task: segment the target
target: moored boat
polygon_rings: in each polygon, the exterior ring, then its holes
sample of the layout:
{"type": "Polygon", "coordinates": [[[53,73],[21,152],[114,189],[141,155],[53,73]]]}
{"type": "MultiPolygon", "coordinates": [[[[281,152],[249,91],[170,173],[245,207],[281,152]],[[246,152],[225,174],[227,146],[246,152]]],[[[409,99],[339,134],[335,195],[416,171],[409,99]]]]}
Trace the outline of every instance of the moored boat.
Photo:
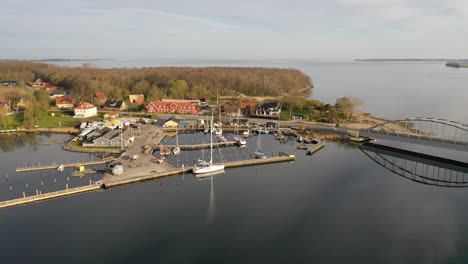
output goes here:
{"type": "MultiPolygon", "coordinates": [[[[214,135],[210,134],[210,158],[209,162],[202,160],[198,160],[197,164],[193,167],[192,172],[195,174],[201,174],[210,173],[218,171],[224,170],[225,165],[223,164],[213,164],[213,136],[214,135]]],[[[210,123],[211,124],[211,128],[213,128],[213,113],[212,115],[212,119],[210,123]]]]}

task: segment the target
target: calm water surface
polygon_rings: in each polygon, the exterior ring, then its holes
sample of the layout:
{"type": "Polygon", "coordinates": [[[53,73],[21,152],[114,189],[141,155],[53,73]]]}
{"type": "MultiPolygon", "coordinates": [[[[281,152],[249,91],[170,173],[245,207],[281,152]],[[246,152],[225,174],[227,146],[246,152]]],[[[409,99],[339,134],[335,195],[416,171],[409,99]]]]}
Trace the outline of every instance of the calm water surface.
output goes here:
{"type": "MultiPolygon", "coordinates": [[[[2,263],[255,263],[467,263],[467,250],[468,214],[466,208],[468,189],[444,188],[416,183],[398,176],[383,168],[354,147],[337,143],[328,143],[325,148],[312,156],[306,156],[304,152],[296,151],[297,162],[231,169],[210,179],[200,181],[188,174],[20,207],[0,211],[0,241],[2,263]]],[[[27,182],[39,188],[37,177],[43,177],[48,185],[53,185],[53,178],[57,177],[63,185],[70,170],[62,174],[43,175],[14,173],[15,168],[24,164],[25,160],[47,162],[55,160],[90,160],[90,155],[65,152],[57,145],[44,145],[47,141],[65,140],[67,136],[57,135],[27,136],[14,137],[16,144],[2,144],[0,159],[3,174],[9,173],[9,181],[3,180],[0,185],[2,197],[20,196],[27,182]]],[[[281,146],[270,136],[261,136],[261,146],[268,152],[279,150],[294,152],[297,144],[293,139],[281,146]]],[[[229,161],[251,153],[256,150],[257,137],[251,137],[246,149],[229,148],[222,151],[229,161]]],[[[180,142],[196,142],[204,139],[201,134],[181,135],[180,142]]],[[[201,155],[200,151],[184,151],[179,160],[190,160],[201,155]]],[[[167,138],[165,143],[172,143],[175,138],[167,138]]],[[[79,179],[73,179],[75,185],[81,184],[79,179]]],[[[178,161],[172,157],[169,161],[174,164],[178,161]]]]}
{"type": "MultiPolygon", "coordinates": [[[[271,136],[261,136],[261,147],[270,155],[278,151],[296,152],[296,162],[231,169],[222,174],[201,181],[188,174],[0,211],[0,233],[1,263],[276,263],[467,263],[468,212],[466,208],[468,188],[445,188],[417,183],[396,175],[377,163],[355,147],[331,142],[322,150],[311,157],[296,149],[297,142],[290,140],[281,146],[271,136]]],[[[351,95],[366,99],[365,110],[382,117],[399,118],[418,116],[431,116],[468,123],[465,104],[468,93],[468,70],[447,68],[442,63],[368,63],[346,62],[279,61],[134,60],[94,61],[100,67],[184,66],[256,66],[298,68],[311,76],[315,85],[313,97],[332,104],[340,96],[351,95]]],[[[96,174],[78,178],[70,176],[73,171],[15,174],[15,167],[33,164],[95,159],[92,155],[66,152],[59,145],[46,143],[69,139],[63,135],[24,135],[20,136],[0,136],[0,195],[2,200],[20,197],[23,191],[32,196],[37,189],[46,192],[63,188],[67,183],[72,187],[81,186],[101,176],[96,174]]],[[[255,151],[258,137],[251,137],[245,149],[228,148],[215,152],[215,159],[235,160],[249,157],[255,151]]],[[[201,151],[184,151],[179,158],[171,157],[168,161],[177,166],[190,165],[202,155],[201,151]]],[[[466,153],[430,149],[439,155],[464,161],[468,160],[466,153]]],[[[199,143],[205,138],[200,134],[180,135],[180,144],[199,143]]],[[[163,144],[173,144],[176,138],[167,138],[163,144]]],[[[429,150],[423,147],[406,146],[414,150],[429,150]]],[[[83,62],[72,62],[65,65],[79,65],[83,62]]]]}

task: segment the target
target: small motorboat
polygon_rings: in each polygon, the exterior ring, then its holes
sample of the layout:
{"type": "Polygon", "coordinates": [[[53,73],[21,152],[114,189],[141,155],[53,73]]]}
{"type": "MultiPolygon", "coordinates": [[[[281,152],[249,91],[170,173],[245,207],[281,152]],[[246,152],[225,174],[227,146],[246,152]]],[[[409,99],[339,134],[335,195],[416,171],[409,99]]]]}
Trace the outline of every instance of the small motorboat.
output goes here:
{"type": "Polygon", "coordinates": [[[156,162],[161,163],[168,161],[166,160],[168,159],[164,156],[160,156],[162,157],[156,159],[156,162]]]}
{"type": "Polygon", "coordinates": [[[165,147],[163,147],[162,149],[161,147],[160,154],[161,156],[165,156],[170,155],[171,151],[169,148],[165,147]]]}
{"type": "Polygon", "coordinates": [[[247,143],[245,139],[239,138],[235,138],[236,144],[240,146],[246,145],[247,143]]]}
{"type": "Polygon", "coordinates": [[[64,165],[61,165],[57,167],[57,171],[62,172],[64,171],[64,165]]]}
{"type": "Polygon", "coordinates": [[[175,149],[174,147],[172,151],[174,155],[179,155],[181,151],[180,147],[175,147],[175,149]]]}
{"type": "Polygon", "coordinates": [[[246,130],[242,132],[242,135],[245,137],[249,137],[250,135],[250,134],[249,130],[246,130]]]}
{"type": "Polygon", "coordinates": [[[257,151],[256,153],[255,151],[255,159],[265,159],[267,157],[265,153],[261,151],[257,151]]]}

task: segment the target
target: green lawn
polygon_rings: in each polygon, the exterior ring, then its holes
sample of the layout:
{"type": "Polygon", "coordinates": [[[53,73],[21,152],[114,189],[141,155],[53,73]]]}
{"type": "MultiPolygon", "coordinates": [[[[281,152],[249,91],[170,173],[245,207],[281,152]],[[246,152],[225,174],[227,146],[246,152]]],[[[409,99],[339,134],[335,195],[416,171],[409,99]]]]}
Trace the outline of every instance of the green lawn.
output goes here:
{"type": "Polygon", "coordinates": [[[66,114],[65,114],[58,112],[54,112],[54,116],[50,115],[50,114],[44,117],[39,120],[39,127],[45,128],[64,127],[71,127],[75,126],[79,124],[83,121],[89,121],[94,120],[98,121],[103,119],[102,118],[101,116],[92,117],[83,119],[79,118],[73,118],[73,116],[66,114]]]}
{"type": "MultiPolygon", "coordinates": [[[[83,121],[89,121],[93,120],[98,121],[102,120],[102,116],[100,115],[93,117],[82,119],[78,118],[74,118],[70,115],[65,113],[59,112],[54,112],[54,117],[49,113],[48,115],[40,119],[38,125],[41,128],[46,128],[67,127],[71,127],[75,126],[79,124],[83,121]]],[[[0,130],[6,130],[15,129],[21,126],[23,122],[23,113],[19,113],[11,116],[9,123],[6,127],[0,124],[0,130]]]]}

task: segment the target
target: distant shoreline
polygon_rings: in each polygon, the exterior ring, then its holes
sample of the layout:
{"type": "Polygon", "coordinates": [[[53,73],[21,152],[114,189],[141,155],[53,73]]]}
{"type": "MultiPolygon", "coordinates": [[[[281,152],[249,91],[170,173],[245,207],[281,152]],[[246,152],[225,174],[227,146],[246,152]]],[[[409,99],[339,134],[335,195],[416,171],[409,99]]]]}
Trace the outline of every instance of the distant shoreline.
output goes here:
{"type": "Polygon", "coordinates": [[[112,61],[116,59],[74,59],[54,58],[47,58],[45,59],[0,59],[0,61],[9,62],[23,62],[21,61],[28,62],[72,62],[74,61],[79,62],[83,62],[102,61],[112,61]]]}

